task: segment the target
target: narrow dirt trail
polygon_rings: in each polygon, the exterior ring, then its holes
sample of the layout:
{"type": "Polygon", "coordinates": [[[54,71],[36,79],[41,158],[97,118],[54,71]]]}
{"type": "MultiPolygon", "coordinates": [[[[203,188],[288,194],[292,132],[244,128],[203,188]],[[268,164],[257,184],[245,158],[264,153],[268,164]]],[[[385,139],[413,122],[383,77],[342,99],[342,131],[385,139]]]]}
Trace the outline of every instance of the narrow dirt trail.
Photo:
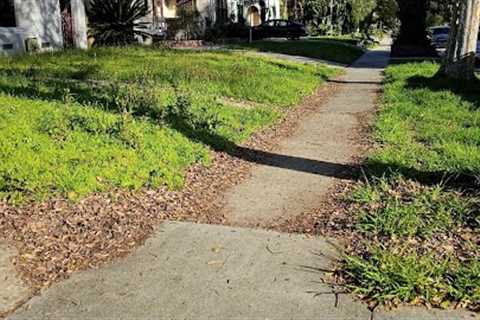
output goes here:
{"type": "Polygon", "coordinates": [[[382,84],[382,73],[389,60],[389,52],[384,46],[370,51],[350,67],[346,68],[346,74],[337,80],[332,80],[338,87],[336,94],[305,119],[294,134],[281,142],[277,150],[271,153],[263,153],[258,160],[258,165],[253,170],[250,178],[228,191],[224,196],[223,212],[229,224],[239,226],[260,226],[308,211],[315,208],[336,184],[340,179],[348,179],[351,165],[361,153],[361,138],[359,133],[366,115],[370,115],[374,112],[379,90],[382,84]]]}

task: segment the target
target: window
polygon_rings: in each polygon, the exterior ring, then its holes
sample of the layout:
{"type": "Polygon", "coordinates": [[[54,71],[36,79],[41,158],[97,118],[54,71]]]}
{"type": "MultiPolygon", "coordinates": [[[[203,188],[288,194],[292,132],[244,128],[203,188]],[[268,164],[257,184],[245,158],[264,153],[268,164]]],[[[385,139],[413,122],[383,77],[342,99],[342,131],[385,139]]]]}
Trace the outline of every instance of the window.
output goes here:
{"type": "Polygon", "coordinates": [[[14,6],[13,1],[15,0],[1,0],[0,3],[0,27],[16,27],[15,14],[14,6]]]}
{"type": "Polygon", "coordinates": [[[442,27],[444,28],[435,28],[433,29],[433,33],[434,35],[438,35],[449,34],[450,30],[450,28],[446,27],[442,27]]]}

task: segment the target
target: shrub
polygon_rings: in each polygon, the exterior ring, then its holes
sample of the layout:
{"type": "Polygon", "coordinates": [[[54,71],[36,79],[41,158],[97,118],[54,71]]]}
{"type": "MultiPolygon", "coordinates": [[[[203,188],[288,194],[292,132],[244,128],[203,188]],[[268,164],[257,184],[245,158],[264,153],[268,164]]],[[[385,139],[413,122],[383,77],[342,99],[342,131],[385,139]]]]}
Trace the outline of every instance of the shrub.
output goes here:
{"type": "Polygon", "coordinates": [[[92,31],[92,35],[95,39],[95,43],[103,45],[123,45],[136,42],[135,35],[141,33],[140,29],[145,26],[145,23],[139,22],[143,18],[148,15],[149,9],[146,1],[142,0],[90,0],[88,8],[88,15],[92,31]]]}

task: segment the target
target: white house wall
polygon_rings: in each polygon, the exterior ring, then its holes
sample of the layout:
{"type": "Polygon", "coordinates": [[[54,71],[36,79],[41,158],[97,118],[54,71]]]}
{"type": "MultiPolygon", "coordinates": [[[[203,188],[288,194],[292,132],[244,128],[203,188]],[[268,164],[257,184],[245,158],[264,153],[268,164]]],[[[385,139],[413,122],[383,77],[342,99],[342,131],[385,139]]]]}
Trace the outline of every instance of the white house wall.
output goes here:
{"type": "Polygon", "coordinates": [[[16,24],[20,31],[31,36],[39,37],[41,44],[48,44],[53,48],[63,48],[63,38],[61,17],[59,4],[59,0],[15,0],[14,3],[15,8],[16,24]]]}
{"type": "Polygon", "coordinates": [[[59,2],[58,0],[14,0],[16,27],[7,27],[9,28],[0,27],[0,54],[16,54],[25,52],[25,39],[32,37],[38,38],[41,45],[54,49],[63,47],[63,38],[59,2]]]}
{"type": "Polygon", "coordinates": [[[75,48],[84,49],[88,48],[87,23],[86,12],[85,5],[83,0],[71,0],[71,6],[73,25],[73,34],[74,44],[75,48]]]}

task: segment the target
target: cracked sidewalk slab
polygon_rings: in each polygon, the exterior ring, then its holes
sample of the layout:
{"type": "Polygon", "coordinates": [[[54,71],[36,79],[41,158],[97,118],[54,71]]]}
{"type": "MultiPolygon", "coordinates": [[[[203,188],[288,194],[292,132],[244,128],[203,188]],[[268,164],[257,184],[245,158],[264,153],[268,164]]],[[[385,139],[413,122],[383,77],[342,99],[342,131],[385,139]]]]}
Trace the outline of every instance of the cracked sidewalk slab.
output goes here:
{"type": "Polygon", "coordinates": [[[24,301],[29,298],[31,294],[30,289],[18,278],[13,262],[13,258],[17,255],[17,251],[12,247],[3,242],[0,242],[0,316],[12,310],[22,301],[24,301]]]}
{"type": "Polygon", "coordinates": [[[134,319],[160,318],[177,319],[280,318],[312,318],[318,316],[319,311],[328,318],[350,319],[367,318],[369,313],[365,308],[352,302],[335,307],[335,294],[314,295],[321,292],[331,292],[331,288],[319,282],[322,276],[316,269],[328,269],[337,254],[335,247],[323,239],[265,231],[218,226],[168,222],[163,224],[155,236],[148,240],[144,246],[127,258],[98,270],[92,270],[76,274],[71,278],[47,290],[40,296],[34,298],[8,319],[134,319]]]}
{"type": "MultiPolygon", "coordinates": [[[[9,317],[9,319],[223,319],[370,319],[371,313],[363,303],[356,301],[348,295],[335,296],[330,286],[321,282],[323,270],[328,270],[338,255],[336,245],[324,239],[266,231],[189,223],[167,222],[162,225],[155,236],[148,240],[144,246],[128,257],[100,269],[77,273],[69,279],[43,292],[41,296],[35,297],[9,317]]],[[[413,319],[417,316],[422,319],[472,319],[470,315],[439,313],[432,316],[425,308],[393,317],[379,313],[378,319],[413,319]]]]}

